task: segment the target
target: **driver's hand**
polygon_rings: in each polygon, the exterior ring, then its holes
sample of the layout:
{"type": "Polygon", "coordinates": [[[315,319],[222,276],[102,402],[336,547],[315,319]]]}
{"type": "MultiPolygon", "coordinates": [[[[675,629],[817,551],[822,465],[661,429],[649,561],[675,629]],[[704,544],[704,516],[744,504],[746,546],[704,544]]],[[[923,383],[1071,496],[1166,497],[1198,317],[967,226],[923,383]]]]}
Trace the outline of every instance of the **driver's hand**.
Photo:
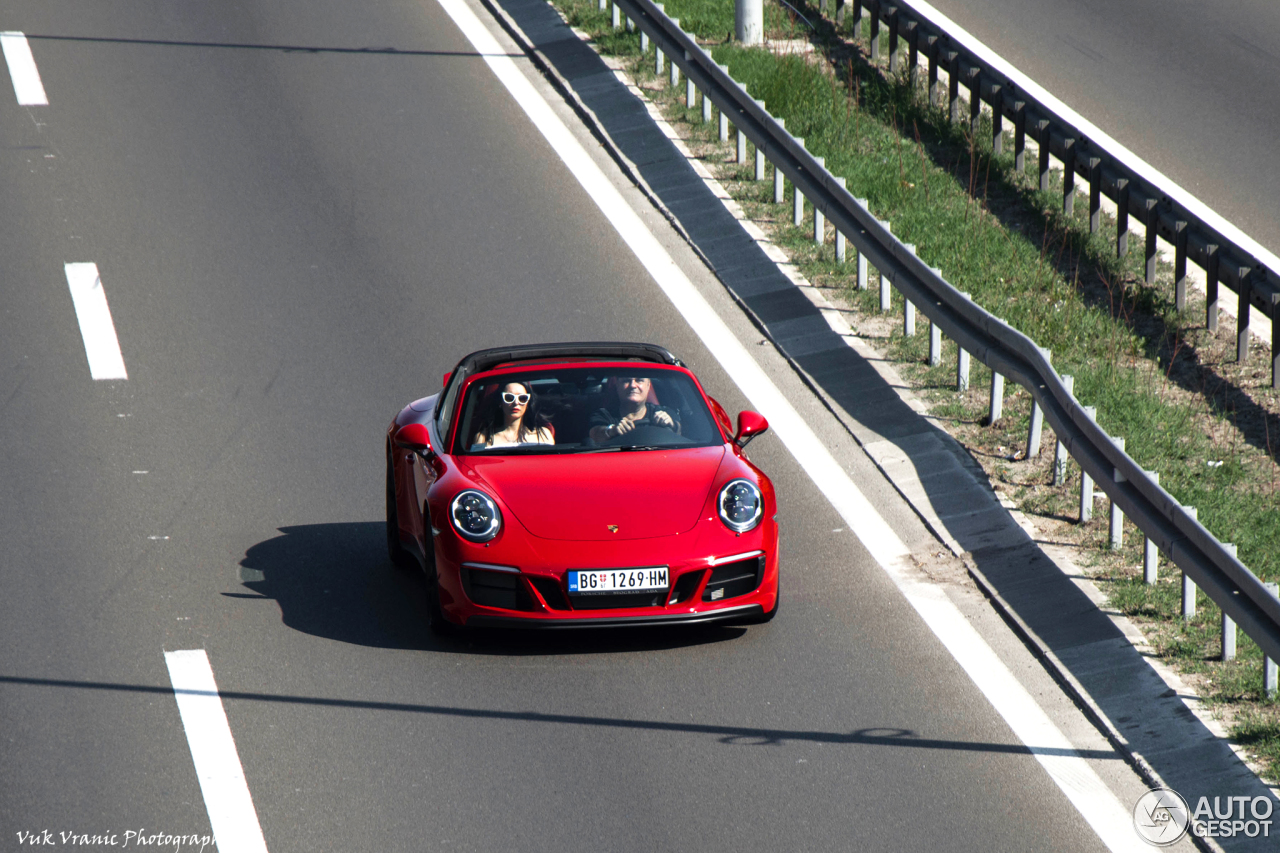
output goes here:
{"type": "Polygon", "coordinates": [[[653,422],[658,425],[670,429],[674,429],[674,422],[671,416],[667,412],[659,411],[653,415],[653,422]]]}
{"type": "Polygon", "coordinates": [[[615,431],[616,435],[624,435],[635,428],[634,422],[624,417],[615,426],[615,431]]]}

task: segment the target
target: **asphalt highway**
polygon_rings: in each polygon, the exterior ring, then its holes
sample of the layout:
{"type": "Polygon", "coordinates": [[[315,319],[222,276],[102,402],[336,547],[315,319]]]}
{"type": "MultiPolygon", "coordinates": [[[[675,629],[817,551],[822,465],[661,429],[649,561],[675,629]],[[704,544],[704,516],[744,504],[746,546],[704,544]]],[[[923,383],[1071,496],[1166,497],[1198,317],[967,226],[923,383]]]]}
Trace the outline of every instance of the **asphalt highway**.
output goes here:
{"type": "Polygon", "coordinates": [[[930,0],[933,5],[1051,93],[1183,187],[1273,253],[1280,254],[1280,172],[1274,163],[1280,98],[1274,82],[1280,70],[1280,7],[1265,0],[1212,4],[1142,0],[1117,4],[1092,0],[930,0]]]}
{"type": "MultiPolygon", "coordinates": [[[[461,354],[497,344],[586,338],[655,340],[681,355],[732,413],[748,404],[435,1],[198,3],[157,0],[84,4],[52,0],[5,6],[0,29],[26,32],[50,105],[24,108],[0,90],[0,722],[0,849],[25,849],[24,834],[209,833],[210,822],[166,668],[165,651],[206,649],[269,850],[1097,850],[1102,844],[774,436],[758,439],[750,452],[779,485],[785,575],[782,614],[768,627],[436,639],[427,632],[421,580],[389,565],[383,548],[381,432],[400,405],[434,391],[461,354]],[[63,264],[97,263],[129,379],[91,380],[63,264]]],[[[694,257],[633,192],[638,211],[910,547],[926,554],[937,544],[752,329],[694,257]]],[[[1031,664],[1025,667],[1044,703],[1068,706],[1031,664]]],[[[1098,753],[1099,772],[1132,788],[1116,756],[1098,753]]]]}

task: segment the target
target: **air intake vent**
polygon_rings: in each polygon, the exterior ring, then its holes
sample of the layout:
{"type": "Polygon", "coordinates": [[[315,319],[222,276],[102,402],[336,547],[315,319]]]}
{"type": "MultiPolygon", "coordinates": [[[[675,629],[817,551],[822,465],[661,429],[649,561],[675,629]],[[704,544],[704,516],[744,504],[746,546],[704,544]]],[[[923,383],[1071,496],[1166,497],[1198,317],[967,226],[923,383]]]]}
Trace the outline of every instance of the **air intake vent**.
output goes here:
{"type": "Polygon", "coordinates": [[[477,605],[514,610],[528,611],[534,609],[531,598],[519,574],[464,568],[461,573],[466,594],[477,605]]]}
{"type": "Polygon", "coordinates": [[[559,581],[549,577],[539,577],[530,575],[526,577],[546,603],[548,607],[554,610],[569,610],[570,606],[564,595],[559,581]]]}
{"type": "Polygon", "coordinates": [[[702,596],[702,600],[707,602],[723,600],[747,594],[758,588],[763,580],[765,560],[764,554],[759,556],[720,565],[713,569],[702,596]]]}

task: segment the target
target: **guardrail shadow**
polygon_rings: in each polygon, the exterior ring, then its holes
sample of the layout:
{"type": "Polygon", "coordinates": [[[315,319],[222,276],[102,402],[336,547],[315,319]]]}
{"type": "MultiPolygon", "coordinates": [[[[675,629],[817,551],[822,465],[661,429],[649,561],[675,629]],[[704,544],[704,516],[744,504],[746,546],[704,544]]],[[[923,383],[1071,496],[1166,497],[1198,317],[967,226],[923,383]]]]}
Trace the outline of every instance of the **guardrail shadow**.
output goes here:
{"type": "Polygon", "coordinates": [[[381,522],[347,522],[282,527],[279,535],[251,546],[241,561],[241,582],[250,592],[226,592],[223,596],[245,600],[248,607],[260,599],[273,599],[279,607],[284,624],[300,632],[352,644],[384,648],[502,656],[599,654],[670,649],[732,640],[745,634],[745,628],[713,625],[632,629],[592,629],[564,632],[506,631],[499,630],[469,633],[459,638],[438,638],[427,627],[426,581],[420,570],[393,568],[386,554],[385,525],[381,522]]]}
{"type": "Polygon", "coordinates": [[[869,454],[937,535],[967,553],[1011,622],[1037,654],[1054,656],[1068,676],[1047,667],[1061,682],[1075,681],[1116,729],[1128,749],[1186,797],[1267,792],[1229,748],[1188,711],[1112,621],[1045,553],[1000,505],[980,465],[946,433],[918,415],[874,366],[831,329],[814,305],[771,261],[652,121],[643,105],[587,45],[577,38],[544,0],[490,0],[514,20],[598,124],[596,132],[608,138],[665,206],[730,291],[803,375],[829,400],[869,454]]]}

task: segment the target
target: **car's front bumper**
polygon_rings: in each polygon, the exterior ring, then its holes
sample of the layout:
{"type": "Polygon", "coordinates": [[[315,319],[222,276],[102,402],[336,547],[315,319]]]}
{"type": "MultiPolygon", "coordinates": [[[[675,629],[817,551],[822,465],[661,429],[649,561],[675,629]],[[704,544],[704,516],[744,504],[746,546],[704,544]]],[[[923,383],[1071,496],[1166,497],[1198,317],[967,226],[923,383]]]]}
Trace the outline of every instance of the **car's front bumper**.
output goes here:
{"type": "Polygon", "coordinates": [[[541,616],[503,616],[484,614],[473,615],[467,619],[466,626],[475,628],[538,629],[542,630],[604,628],[647,627],[704,624],[726,621],[748,620],[763,616],[764,610],[761,604],[748,604],[709,611],[679,614],[657,613],[638,615],[607,617],[541,616]]]}

